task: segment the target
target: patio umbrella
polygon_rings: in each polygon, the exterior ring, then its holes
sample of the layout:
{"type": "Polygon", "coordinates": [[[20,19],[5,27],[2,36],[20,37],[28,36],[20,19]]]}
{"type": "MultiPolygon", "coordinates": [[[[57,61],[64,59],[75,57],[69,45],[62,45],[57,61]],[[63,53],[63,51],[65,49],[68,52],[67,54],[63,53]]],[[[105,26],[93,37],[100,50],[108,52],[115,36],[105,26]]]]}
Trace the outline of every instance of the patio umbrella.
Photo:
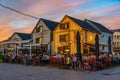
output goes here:
{"type": "Polygon", "coordinates": [[[108,50],[109,54],[112,54],[111,47],[111,37],[109,35],[108,40],[108,50]]]}
{"type": "Polygon", "coordinates": [[[95,39],[95,54],[98,59],[99,53],[99,38],[98,34],[96,34],[95,39]]]}
{"type": "Polygon", "coordinates": [[[81,40],[79,31],[77,31],[76,38],[76,44],[77,42],[76,46],[77,52],[76,54],[79,61],[82,61],[81,48],[80,38],[81,40]]]}

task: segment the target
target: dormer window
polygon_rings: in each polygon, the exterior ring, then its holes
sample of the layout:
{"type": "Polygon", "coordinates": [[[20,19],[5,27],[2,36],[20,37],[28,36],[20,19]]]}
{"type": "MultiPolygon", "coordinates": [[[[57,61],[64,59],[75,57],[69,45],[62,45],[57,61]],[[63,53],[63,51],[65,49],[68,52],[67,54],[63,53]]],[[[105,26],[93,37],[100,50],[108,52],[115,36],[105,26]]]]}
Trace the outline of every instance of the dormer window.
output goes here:
{"type": "Polygon", "coordinates": [[[43,26],[40,26],[36,28],[36,33],[42,32],[43,30],[43,26]]]}
{"type": "Polygon", "coordinates": [[[41,36],[39,39],[39,43],[42,44],[43,38],[41,36]]]}
{"type": "Polygon", "coordinates": [[[36,33],[40,32],[40,27],[37,27],[36,29],[36,33]]]}
{"type": "Polygon", "coordinates": [[[60,29],[69,29],[69,23],[62,23],[64,24],[60,24],[60,29]]]}
{"type": "Polygon", "coordinates": [[[36,43],[42,44],[43,38],[41,37],[37,38],[36,39],[36,43]]]}
{"type": "Polygon", "coordinates": [[[43,26],[40,26],[40,32],[44,31],[43,30],[43,26]]]}

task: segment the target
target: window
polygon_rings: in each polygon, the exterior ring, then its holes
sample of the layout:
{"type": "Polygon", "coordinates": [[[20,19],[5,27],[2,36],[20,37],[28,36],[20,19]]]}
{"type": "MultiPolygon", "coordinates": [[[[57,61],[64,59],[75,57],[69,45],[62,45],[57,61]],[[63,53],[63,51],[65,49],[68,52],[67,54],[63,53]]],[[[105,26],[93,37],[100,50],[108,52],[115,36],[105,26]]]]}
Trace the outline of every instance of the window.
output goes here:
{"type": "Polygon", "coordinates": [[[85,42],[87,42],[87,31],[85,31],[85,42]]]}
{"type": "Polygon", "coordinates": [[[65,35],[60,35],[59,38],[60,43],[61,42],[65,42],[65,35]]]}
{"type": "Polygon", "coordinates": [[[39,38],[36,38],[36,43],[39,43],[39,38]]]}
{"type": "Polygon", "coordinates": [[[40,32],[44,31],[43,30],[43,26],[40,26],[40,32]]]}
{"type": "Polygon", "coordinates": [[[19,39],[16,35],[13,39],[15,41],[19,41],[19,39]]]}
{"type": "Polygon", "coordinates": [[[103,39],[104,35],[104,33],[102,36],[103,39]]]}
{"type": "Polygon", "coordinates": [[[39,38],[39,43],[42,44],[43,38],[39,38]]]}
{"type": "Polygon", "coordinates": [[[41,44],[43,40],[43,38],[39,37],[41,38],[36,38],[36,43],[40,43],[41,44]]]}
{"type": "Polygon", "coordinates": [[[70,40],[69,34],[64,34],[66,35],[60,35],[59,37],[59,41],[62,42],[66,42],[70,40]]]}
{"type": "Polygon", "coordinates": [[[64,24],[60,24],[60,29],[69,29],[69,23],[62,23],[64,24]]]}
{"type": "Polygon", "coordinates": [[[40,27],[37,27],[36,29],[36,33],[40,32],[40,27]]]}
{"type": "Polygon", "coordinates": [[[36,32],[39,33],[37,32],[42,32],[43,30],[43,26],[40,26],[36,28],[36,32]]]}
{"type": "Polygon", "coordinates": [[[104,50],[105,46],[102,46],[102,50],[104,50]]]}
{"type": "Polygon", "coordinates": [[[66,34],[65,37],[66,41],[70,41],[70,38],[69,34],[66,34]]]}

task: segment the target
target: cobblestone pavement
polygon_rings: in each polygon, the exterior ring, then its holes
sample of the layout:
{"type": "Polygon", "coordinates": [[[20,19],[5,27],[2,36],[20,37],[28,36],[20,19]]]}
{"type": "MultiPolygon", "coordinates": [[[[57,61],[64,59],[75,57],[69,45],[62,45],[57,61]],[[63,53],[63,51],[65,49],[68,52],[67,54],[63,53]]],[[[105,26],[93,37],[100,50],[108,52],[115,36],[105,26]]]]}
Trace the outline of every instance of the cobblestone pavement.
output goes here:
{"type": "Polygon", "coordinates": [[[0,80],[120,80],[120,67],[111,68],[111,69],[104,70],[93,72],[85,72],[70,70],[63,70],[55,68],[48,67],[32,66],[28,66],[16,64],[12,64],[0,63],[0,80]]]}

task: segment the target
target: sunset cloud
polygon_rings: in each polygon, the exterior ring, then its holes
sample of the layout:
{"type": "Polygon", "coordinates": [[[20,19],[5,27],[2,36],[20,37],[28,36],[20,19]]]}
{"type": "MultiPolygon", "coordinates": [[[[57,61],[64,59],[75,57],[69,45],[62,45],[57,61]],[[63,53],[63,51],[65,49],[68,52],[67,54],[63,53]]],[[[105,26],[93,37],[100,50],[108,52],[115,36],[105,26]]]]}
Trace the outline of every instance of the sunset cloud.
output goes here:
{"type": "MultiPolygon", "coordinates": [[[[106,26],[106,27],[110,27],[112,29],[116,28],[120,28],[120,23],[119,25],[120,17],[120,7],[119,9],[120,2],[116,0],[103,1],[95,0],[10,0],[12,1],[6,0],[2,0],[0,3],[1,3],[7,6],[15,9],[24,13],[40,18],[51,19],[49,20],[60,21],[63,17],[63,16],[67,14],[68,15],[81,19],[87,18],[98,22],[106,26]]],[[[15,32],[20,31],[18,32],[30,33],[35,26],[38,21],[38,19],[34,19],[27,16],[24,16],[20,14],[10,10],[0,7],[0,17],[1,15],[0,22],[0,41],[7,39],[9,37],[15,32]]]]}
{"type": "MultiPolygon", "coordinates": [[[[79,13],[73,15],[79,18],[83,18],[96,17],[102,16],[106,14],[108,14],[108,15],[112,12],[116,11],[120,11],[120,6],[116,6],[111,8],[106,8],[94,11],[85,12],[81,13],[79,13]]],[[[115,15],[116,15],[116,14],[115,13],[115,15]]]]}
{"type": "Polygon", "coordinates": [[[24,28],[18,31],[20,32],[27,33],[31,33],[34,27],[35,26],[31,26],[31,27],[24,28]]]}
{"type": "Polygon", "coordinates": [[[8,24],[4,25],[0,25],[0,41],[4,40],[11,36],[13,32],[13,28],[9,25],[8,24]]]}
{"type": "Polygon", "coordinates": [[[116,15],[109,15],[96,18],[92,18],[92,20],[96,21],[104,25],[108,28],[111,29],[118,29],[119,28],[120,30],[120,22],[119,24],[120,20],[120,14],[116,15]]]}

